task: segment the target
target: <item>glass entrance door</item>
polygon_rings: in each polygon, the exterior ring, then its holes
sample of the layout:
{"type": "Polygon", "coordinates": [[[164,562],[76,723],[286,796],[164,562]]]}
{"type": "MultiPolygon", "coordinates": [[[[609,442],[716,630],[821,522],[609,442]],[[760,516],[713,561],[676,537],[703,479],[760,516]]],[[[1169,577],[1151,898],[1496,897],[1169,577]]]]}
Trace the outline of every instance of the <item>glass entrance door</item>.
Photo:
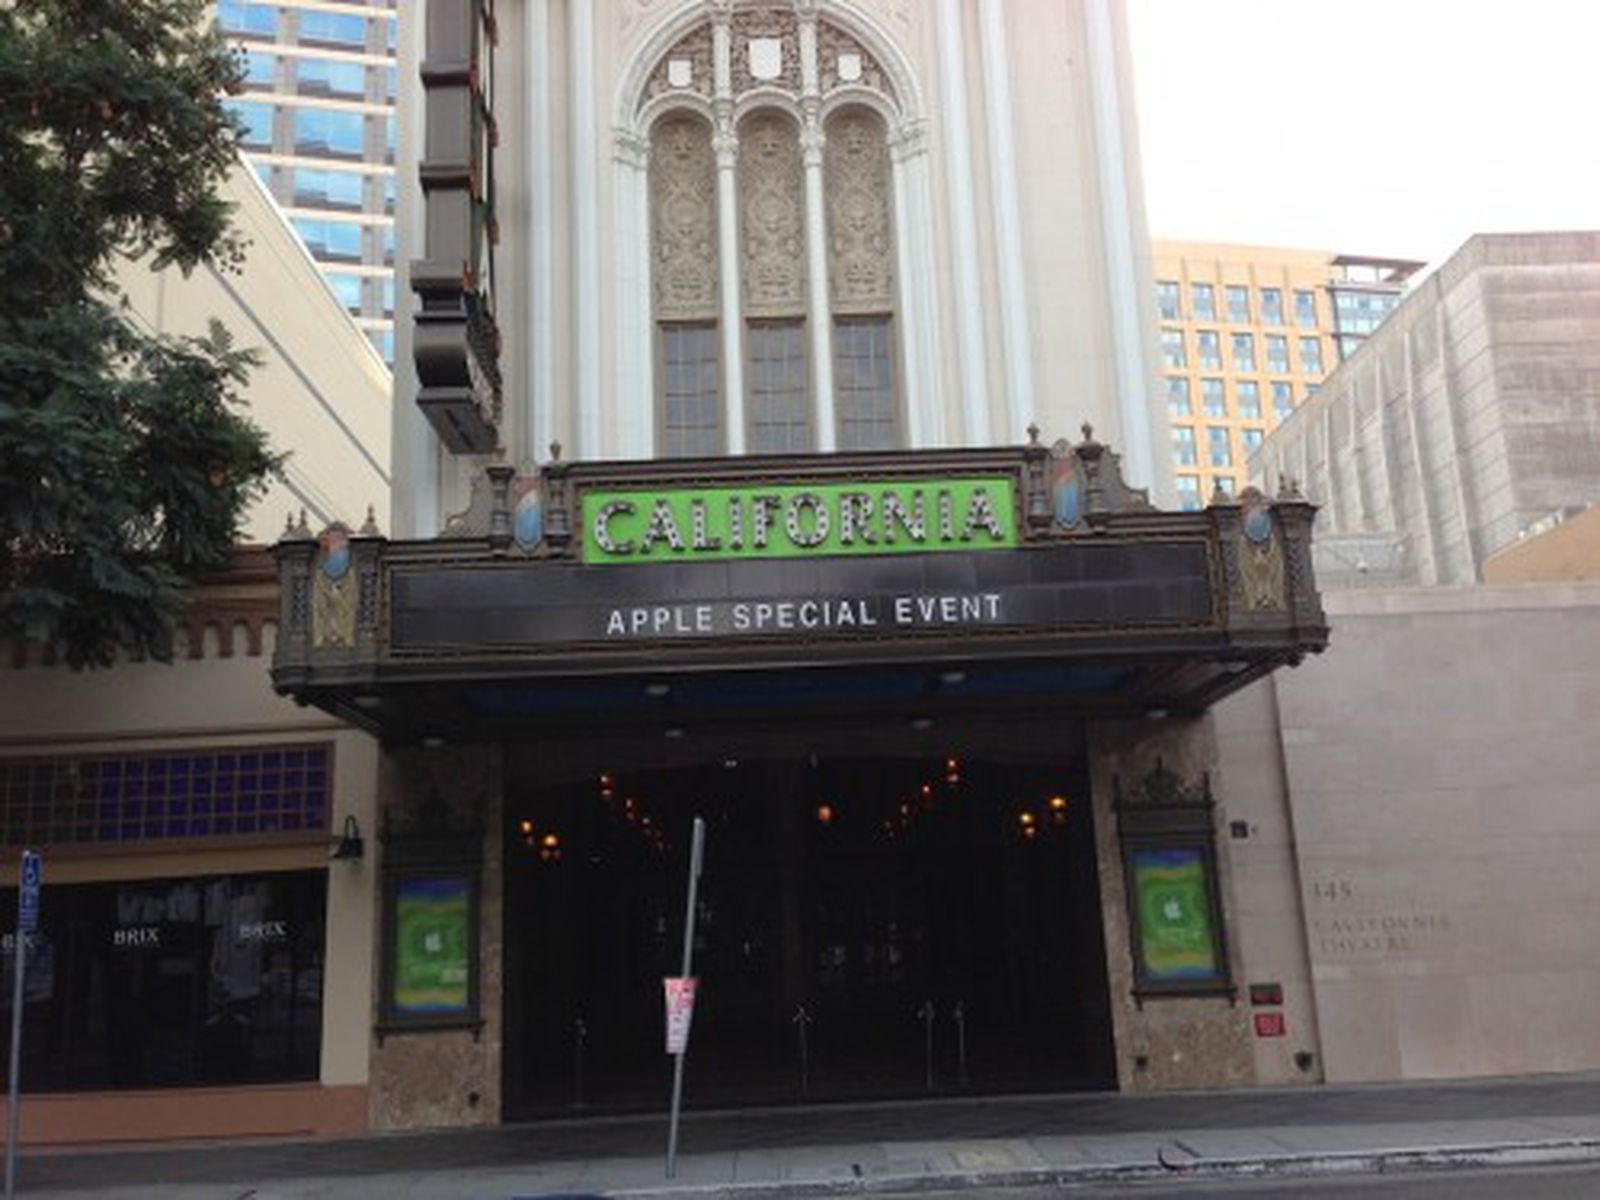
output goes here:
{"type": "Polygon", "coordinates": [[[659,1106],[670,1064],[663,1051],[661,978],[679,970],[688,825],[697,812],[709,823],[694,956],[701,987],[692,1034],[686,1097],[699,1105],[1078,1088],[1109,1083],[1109,1032],[1092,838],[1086,794],[1072,768],[1038,770],[955,757],[725,763],[630,776],[609,774],[538,794],[523,813],[511,813],[507,903],[508,1105],[513,1113],[659,1106]]]}

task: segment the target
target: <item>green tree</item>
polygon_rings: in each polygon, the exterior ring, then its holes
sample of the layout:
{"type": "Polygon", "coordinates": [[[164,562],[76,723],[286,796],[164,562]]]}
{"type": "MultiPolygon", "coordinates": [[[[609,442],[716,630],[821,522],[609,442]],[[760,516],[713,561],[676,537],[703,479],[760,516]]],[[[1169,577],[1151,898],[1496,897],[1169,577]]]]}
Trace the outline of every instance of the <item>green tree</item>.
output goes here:
{"type": "Polygon", "coordinates": [[[241,88],[241,64],[217,33],[204,0],[0,0],[0,637],[25,637],[51,645],[74,666],[110,663],[120,651],[168,659],[184,585],[226,562],[244,511],[279,465],[260,430],[244,415],[239,394],[253,356],[234,348],[218,324],[205,339],[154,335],[134,321],[116,291],[115,270],[132,258],[159,269],[237,268],[243,250],[217,186],[235,165],[240,128],[221,98],[241,88]]]}

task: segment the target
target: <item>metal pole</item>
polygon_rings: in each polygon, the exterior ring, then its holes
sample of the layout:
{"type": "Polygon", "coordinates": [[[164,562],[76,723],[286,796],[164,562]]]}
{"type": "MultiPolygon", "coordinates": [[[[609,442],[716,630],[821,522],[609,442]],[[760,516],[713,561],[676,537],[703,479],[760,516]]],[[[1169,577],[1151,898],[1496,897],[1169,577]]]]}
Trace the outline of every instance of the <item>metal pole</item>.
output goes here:
{"type": "MultiPolygon", "coordinates": [[[[693,821],[682,960],[682,979],[692,978],[692,956],[697,907],[698,880],[702,869],[705,828],[704,820],[697,816],[693,821]]],[[[666,1177],[672,1179],[675,1175],[682,1090],[686,1053],[686,1049],[675,1055],[666,1168],[666,1177]]]]}
{"type": "Polygon", "coordinates": [[[964,1010],[964,1001],[957,1001],[954,1007],[953,1016],[957,1031],[958,1059],[958,1078],[960,1086],[964,1089],[968,1084],[968,1078],[964,1010]]]}
{"type": "Polygon", "coordinates": [[[583,1083],[584,1047],[587,1031],[586,1024],[581,1016],[576,1019],[574,1026],[574,1108],[581,1108],[583,1104],[583,1083]]]}
{"type": "Polygon", "coordinates": [[[27,941],[38,925],[38,913],[40,860],[32,851],[24,851],[21,858],[17,918],[13,942],[14,984],[13,988],[8,1091],[7,1132],[4,1190],[6,1200],[14,1198],[18,1151],[20,1103],[20,1059],[27,941]]]}
{"type": "Polygon", "coordinates": [[[918,1011],[925,1024],[925,1089],[931,1093],[934,1089],[934,1067],[933,1062],[934,1040],[934,1023],[936,1015],[936,1007],[930,998],[918,1011]]]}
{"type": "Polygon", "coordinates": [[[804,1005],[800,1005],[792,1021],[797,1027],[798,1033],[801,1092],[803,1098],[809,1098],[809,1062],[808,1029],[812,1019],[804,1005]]]}

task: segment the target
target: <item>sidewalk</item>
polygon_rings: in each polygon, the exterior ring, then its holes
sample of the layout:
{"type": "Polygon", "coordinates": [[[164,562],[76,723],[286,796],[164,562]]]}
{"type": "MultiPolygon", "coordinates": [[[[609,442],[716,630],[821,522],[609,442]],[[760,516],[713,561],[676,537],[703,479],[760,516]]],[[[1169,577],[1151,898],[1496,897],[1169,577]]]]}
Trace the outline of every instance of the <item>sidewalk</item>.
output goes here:
{"type": "Polygon", "coordinates": [[[814,1196],[1099,1182],[1600,1161],[1600,1076],[1585,1075],[1416,1086],[1349,1087],[1150,1096],[1095,1095],[973,1099],[691,1115],[685,1119],[676,1179],[664,1177],[665,1118],[610,1118],[336,1141],[25,1154],[19,1177],[20,1194],[201,1200],[359,1200],[442,1200],[600,1194],[652,1198],[814,1196]]]}

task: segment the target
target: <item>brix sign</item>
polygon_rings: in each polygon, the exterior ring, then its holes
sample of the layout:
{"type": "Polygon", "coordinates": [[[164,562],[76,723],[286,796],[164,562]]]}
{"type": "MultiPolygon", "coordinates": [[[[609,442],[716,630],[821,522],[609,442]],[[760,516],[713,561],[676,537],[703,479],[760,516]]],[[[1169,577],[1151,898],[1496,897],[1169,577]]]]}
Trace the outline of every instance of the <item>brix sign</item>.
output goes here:
{"type": "Polygon", "coordinates": [[[596,565],[691,560],[809,557],[1003,549],[1018,544],[1012,481],[1005,476],[934,479],[895,479],[860,482],[718,487],[690,490],[592,490],[582,495],[583,561],[596,565]]]}

